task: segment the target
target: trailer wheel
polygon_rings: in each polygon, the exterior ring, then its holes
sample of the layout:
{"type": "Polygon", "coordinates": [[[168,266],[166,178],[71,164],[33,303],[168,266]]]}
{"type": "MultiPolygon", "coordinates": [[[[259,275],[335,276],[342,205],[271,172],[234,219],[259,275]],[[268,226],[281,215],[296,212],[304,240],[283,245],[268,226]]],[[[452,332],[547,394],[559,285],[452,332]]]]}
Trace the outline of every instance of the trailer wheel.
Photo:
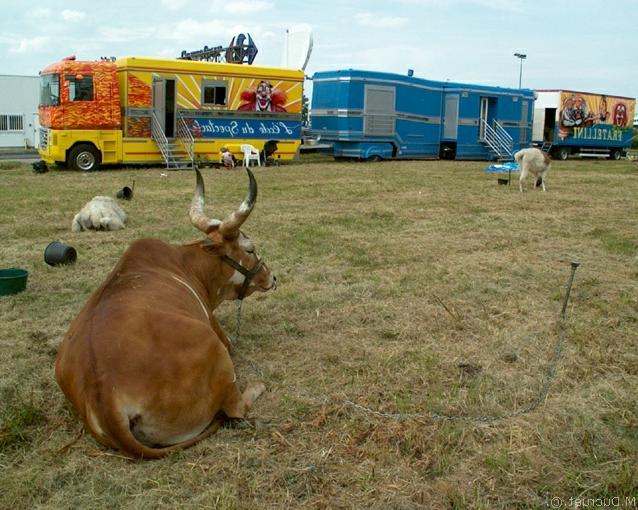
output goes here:
{"type": "Polygon", "coordinates": [[[569,149],[565,147],[562,147],[558,149],[557,153],[558,159],[563,160],[567,160],[570,154],[569,149]]]}
{"type": "Polygon", "coordinates": [[[621,159],[622,155],[622,153],[620,149],[611,149],[610,152],[610,159],[615,160],[617,161],[621,159]]]}
{"type": "Polygon", "coordinates": [[[97,170],[101,161],[100,154],[91,144],[78,144],[70,152],[68,158],[68,164],[73,170],[80,171],[84,171],[88,172],[97,170]]]}

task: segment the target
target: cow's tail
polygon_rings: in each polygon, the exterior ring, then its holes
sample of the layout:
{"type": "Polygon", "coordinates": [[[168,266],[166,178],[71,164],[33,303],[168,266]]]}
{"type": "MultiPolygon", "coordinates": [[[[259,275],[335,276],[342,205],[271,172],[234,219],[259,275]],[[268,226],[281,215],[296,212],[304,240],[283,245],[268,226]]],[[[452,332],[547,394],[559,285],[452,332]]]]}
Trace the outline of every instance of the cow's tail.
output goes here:
{"type": "Polygon", "coordinates": [[[130,420],[129,416],[115,405],[108,405],[109,411],[105,425],[110,437],[116,448],[133,457],[141,459],[159,459],[174,451],[189,447],[217,431],[223,422],[219,419],[215,419],[210,423],[206,429],[196,436],[186,441],[165,447],[149,447],[140,442],[134,435],[131,429],[130,420]]]}

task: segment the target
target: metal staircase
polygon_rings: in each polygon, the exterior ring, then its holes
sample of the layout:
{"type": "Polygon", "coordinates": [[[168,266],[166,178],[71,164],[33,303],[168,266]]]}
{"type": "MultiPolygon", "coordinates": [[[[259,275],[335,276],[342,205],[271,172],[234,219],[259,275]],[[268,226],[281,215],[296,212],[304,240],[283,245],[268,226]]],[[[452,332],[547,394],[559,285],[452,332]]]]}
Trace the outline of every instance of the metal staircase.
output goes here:
{"type": "Polygon", "coordinates": [[[177,136],[171,141],[167,138],[157,116],[152,111],[151,130],[152,138],[159,148],[168,170],[194,169],[194,138],[179,111],[177,115],[177,136]]]}
{"type": "Polygon", "coordinates": [[[548,154],[550,154],[553,145],[552,142],[544,141],[539,149],[548,154]]]}
{"type": "Polygon", "coordinates": [[[494,119],[492,128],[484,119],[481,119],[481,136],[480,141],[488,145],[498,161],[509,161],[513,160],[513,139],[505,129],[494,119]]]}
{"type": "Polygon", "coordinates": [[[193,168],[194,156],[194,138],[191,131],[188,126],[181,112],[178,109],[176,118],[177,120],[177,125],[176,129],[177,133],[177,139],[181,144],[184,150],[190,161],[191,168],[193,168]]]}

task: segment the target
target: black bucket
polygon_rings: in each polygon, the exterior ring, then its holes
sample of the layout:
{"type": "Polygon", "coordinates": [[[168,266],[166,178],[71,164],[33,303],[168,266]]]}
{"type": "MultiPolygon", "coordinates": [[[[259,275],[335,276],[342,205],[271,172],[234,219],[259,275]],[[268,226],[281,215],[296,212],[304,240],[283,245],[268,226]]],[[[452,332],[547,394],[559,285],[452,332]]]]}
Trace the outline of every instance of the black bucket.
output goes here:
{"type": "Polygon", "coordinates": [[[133,196],[133,189],[127,186],[125,186],[117,192],[116,196],[118,199],[131,200],[133,196]]]}
{"type": "Polygon", "coordinates": [[[44,252],[44,259],[47,264],[52,266],[75,263],[77,256],[76,250],[71,246],[55,241],[47,246],[44,252]]]}

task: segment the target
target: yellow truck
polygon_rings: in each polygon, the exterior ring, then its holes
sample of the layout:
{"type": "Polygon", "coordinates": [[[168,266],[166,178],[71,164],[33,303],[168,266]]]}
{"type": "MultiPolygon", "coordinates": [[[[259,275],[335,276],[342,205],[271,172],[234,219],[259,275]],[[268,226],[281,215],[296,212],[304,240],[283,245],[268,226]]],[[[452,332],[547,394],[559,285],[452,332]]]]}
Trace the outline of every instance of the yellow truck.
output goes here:
{"type": "Polygon", "coordinates": [[[303,85],[304,73],[299,70],[203,61],[133,57],[92,61],[77,61],[73,55],[51,65],[39,72],[41,81],[39,111],[40,127],[39,154],[46,164],[65,164],[76,170],[91,171],[108,164],[163,164],[169,169],[192,168],[193,164],[219,163],[221,149],[226,148],[239,160],[243,159],[242,145],[250,145],[260,151],[262,157],[284,161],[296,158],[301,142],[303,85]]]}

